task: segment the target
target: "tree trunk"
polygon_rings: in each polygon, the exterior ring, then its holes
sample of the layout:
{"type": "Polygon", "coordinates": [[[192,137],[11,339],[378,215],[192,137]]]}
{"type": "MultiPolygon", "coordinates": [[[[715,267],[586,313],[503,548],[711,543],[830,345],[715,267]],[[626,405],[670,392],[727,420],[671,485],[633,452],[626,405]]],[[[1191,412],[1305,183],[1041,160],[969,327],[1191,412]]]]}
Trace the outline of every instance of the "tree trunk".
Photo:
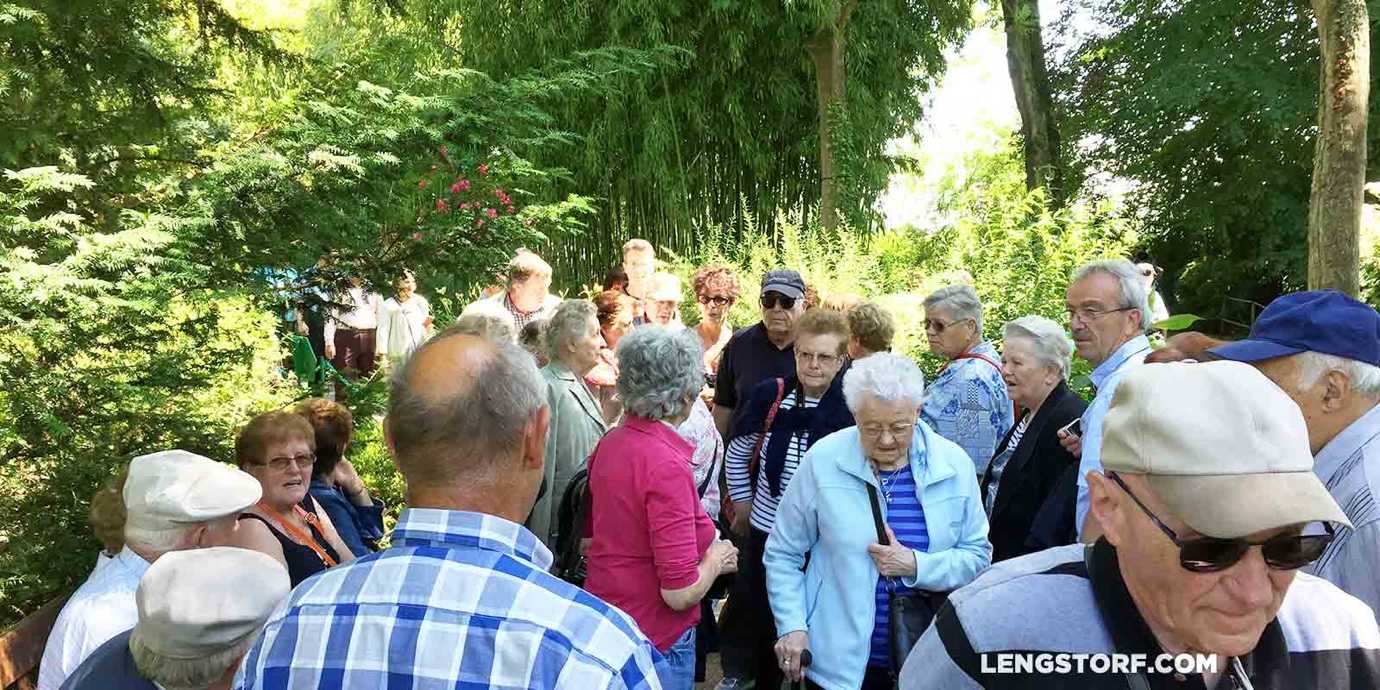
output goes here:
{"type": "Polygon", "coordinates": [[[821,226],[828,231],[837,228],[839,198],[837,180],[837,168],[833,150],[833,130],[830,120],[830,110],[835,103],[841,103],[845,92],[846,68],[844,60],[846,29],[851,13],[856,6],[858,0],[848,0],[843,6],[837,19],[829,25],[821,29],[807,47],[816,71],[821,184],[819,214],[821,226]]]}
{"type": "Polygon", "coordinates": [[[1365,0],[1312,0],[1320,38],[1321,65],[1318,126],[1308,222],[1308,245],[1309,257],[1307,282],[1309,289],[1333,288],[1354,296],[1359,292],[1359,237],[1367,152],[1366,140],[1369,75],[1369,22],[1365,0]]]}
{"type": "Polygon", "coordinates": [[[1008,69],[1022,123],[1027,189],[1042,188],[1046,190],[1052,208],[1060,208],[1065,201],[1064,170],[1060,154],[1060,139],[1052,104],[1037,0],[1001,0],[1007,44],[1008,69]]]}

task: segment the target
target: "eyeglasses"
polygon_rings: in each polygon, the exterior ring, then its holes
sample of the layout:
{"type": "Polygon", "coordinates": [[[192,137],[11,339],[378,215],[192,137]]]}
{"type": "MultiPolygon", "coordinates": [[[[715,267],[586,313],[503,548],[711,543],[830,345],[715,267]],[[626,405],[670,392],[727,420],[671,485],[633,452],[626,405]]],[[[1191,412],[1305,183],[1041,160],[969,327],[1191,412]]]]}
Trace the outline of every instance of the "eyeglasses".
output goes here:
{"type": "Polygon", "coordinates": [[[969,319],[958,319],[947,323],[937,320],[927,319],[926,318],[923,323],[926,331],[938,335],[942,334],[945,330],[969,319]]]}
{"type": "Polygon", "coordinates": [[[279,472],[287,470],[290,465],[294,465],[298,469],[305,469],[314,466],[315,454],[306,454],[292,457],[275,457],[265,461],[253,462],[254,465],[260,467],[268,467],[273,470],[279,472]]]}
{"type": "Polygon", "coordinates": [[[1069,323],[1089,323],[1102,317],[1112,313],[1121,312],[1137,309],[1137,307],[1130,306],[1120,308],[1104,310],[1089,307],[1085,307],[1077,309],[1069,309],[1065,311],[1066,319],[1069,323]]]}
{"type": "Polygon", "coordinates": [[[760,302],[763,309],[772,309],[778,307],[785,310],[792,310],[798,299],[773,292],[769,292],[762,295],[760,302]]]}
{"type": "Polygon", "coordinates": [[[1252,546],[1260,546],[1263,558],[1270,568],[1278,570],[1292,570],[1300,568],[1318,559],[1336,534],[1330,524],[1324,523],[1326,534],[1299,535],[1282,534],[1260,542],[1252,542],[1243,538],[1227,539],[1205,537],[1183,540],[1149,510],[1116,473],[1107,473],[1111,478],[1180,550],[1180,564],[1186,570],[1198,573],[1217,572],[1231,567],[1237,563],[1252,546]]]}
{"type": "Polygon", "coordinates": [[[828,367],[837,364],[841,361],[841,357],[837,355],[822,353],[812,353],[799,350],[795,350],[795,356],[800,363],[809,364],[818,364],[819,366],[828,367]]]}
{"type": "Polygon", "coordinates": [[[908,438],[911,434],[916,425],[913,423],[899,423],[890,425],[872,424],[859,425],[861,435],[870,439],[876,439],[881,437],[885,433],[890,433],[893,438],[908,438]]]}
{"type": "Polygon", "coordinates": [[[735,298],[724,296],[702,296],[699,300],[700,303],[705,304],[711,304],[717,306],[727,306],[735,303],[735,298]]]}

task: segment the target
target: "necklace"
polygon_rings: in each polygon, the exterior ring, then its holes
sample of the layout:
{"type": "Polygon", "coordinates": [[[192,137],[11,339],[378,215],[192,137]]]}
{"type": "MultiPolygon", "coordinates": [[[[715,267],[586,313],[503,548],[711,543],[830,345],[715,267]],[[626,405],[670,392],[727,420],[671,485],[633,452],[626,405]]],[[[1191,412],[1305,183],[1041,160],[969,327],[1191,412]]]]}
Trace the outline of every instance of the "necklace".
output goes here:
{"type": "Polygon", "coordinates": [[[878,467],[877,472],[878,481],[884,498],[888,505],[891,503],[891,492],[894,487],[895,481],[901,470],[893,470],[888,473],[884,480],[882,476],[882,471],[878,467]]]}

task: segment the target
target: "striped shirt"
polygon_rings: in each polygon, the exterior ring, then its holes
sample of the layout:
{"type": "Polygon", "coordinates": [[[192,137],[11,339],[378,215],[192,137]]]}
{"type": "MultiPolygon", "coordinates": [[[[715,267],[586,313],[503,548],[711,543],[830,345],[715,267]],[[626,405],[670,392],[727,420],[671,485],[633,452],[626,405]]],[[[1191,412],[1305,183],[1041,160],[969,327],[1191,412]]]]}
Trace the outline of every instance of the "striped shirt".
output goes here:
{"type": "MultiPolygon", "coordinates": [[[[1060,654],[1072,665],[1074,655],[1143,654],[1150,664],[1163,652],[1123,581],[1116,548],[1101,539],[1093,546],[1076,545],[1054,548],[995,564],[970,584],[954,592],[906,660],[900,675],[899,689],[987,690],[1061,688],[1116,690],[1139,687],[1155,690],[1204,689],[1203,676],[1143,673],[1137,686],[1130,672],[1071,667],[1066,673],[1033,669],[1002,672],[1001,665],[1015,660],[997,653],[1060,654]]],[[[1267,624],[1251,652],[1219,666],[1218,688],[1253,688],[1260,690],[1339,690],[1380,687],[1380,632],[1368,606],[1324,580],[1299,572],[1291,584],[1274,619],[1267,624]]]]}
{"type": "MultiPolygon", "coordinates": [[[[923,552],[928,550],[929,540],[923,507],[920,503],[911,466],[907,465],[898,470],[879,472],[879,481],[882,488],[878,497],[885,502],[886,522],[903,546],[923,552]]],[[[906,593],[916,590],[903,584],[899,578],[879,577],[875,590],[876,608],[868,665],[890,668],[889,619],[889,592],[906,593]]]]}
{"type": "Polygon", "coordinates": [[[1018,447],[1027,429],[1033,415],[1027,412],[1020,421],[1012,432],[1006,445],[993,457],[988,469],[990,477],[990,487],[987,494],[984,507],[989,520],[993,512],[1003,470],[1018,447]]]}
{"type": "Polygon", "coordinates": [[[1314,470],[1353,525],[1351,529],[1339,526],[1337,535],[1319,559],[1306,570],[1335,584],[1368,604],[1380,616],[1380,530],[1380,508],[1375,499],[1380,483],[1380,406],[1376,406],[1335,436],[1316,456],[1314,470]]]}
{"type": "Polygon", "coordinates": [[[327,688],[539,688],[659,690],[656,667],[663,659],[626,614],[548,573],[552,555],[529,530],[501,518],[481,513],[430,509],[407,509],[401,514],[389,548],[319,573],[300,584],[269,620],[262,635],[248,653],[233,686],[237,690],[327,688]]]}
{"type": "MultiPolygon", "coordinates": [[[[750,519],[751,527],[770,534],[775,522],[776,513],[781,495],[771,496],[767,474],[764,470],[766,462],[765,456],[771,440],[771,431],[765,434],[757,432],[738,436],[731,441],[726,453],[727,482],[731,499],[736,502],[752,500],[753,504],[750,519]],[[751,486],[749,464],[753,450],[758,444],[761,439],[755,492],[751,486]]],[[[808,431],[802,430],[793,434],[786,455],[780,483],[781,491],[783,495],[808,446],[808,431]]],[[[778,413],[796,407],[797,391],[790,391],[783,396],[778,413]]],[[[816,407],[820,399],[805,396],[804,409],[816,407]]]]}

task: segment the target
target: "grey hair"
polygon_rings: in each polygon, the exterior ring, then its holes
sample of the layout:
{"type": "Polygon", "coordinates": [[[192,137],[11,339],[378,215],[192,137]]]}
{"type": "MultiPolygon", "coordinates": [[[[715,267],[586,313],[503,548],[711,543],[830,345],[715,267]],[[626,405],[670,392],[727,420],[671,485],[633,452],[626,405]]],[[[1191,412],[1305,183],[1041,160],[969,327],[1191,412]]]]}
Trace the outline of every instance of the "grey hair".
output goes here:
{"type": "Polygon", "coordinates": [[[943,310],[948,312],[958,319],[973,319],[978,333],[982,333],[982,305],[976,292],[970,285],[953,285],[938,289],[926,297],[922,303],[927,312],[931,310],[943,310]]]}
{"type": "Polygon", "coordinates": [[[238,520],[237,513],[224,516],[200,522],[184,523],[167,522],[163,527],[133,525],[127,520],[123,530],[125,543],[158,553],[165,553],[182,548],[188,544],[194,530],[204,527],[211,530],[217,523],[224,522],[227,528],[238,520]]]}
{"type": "Polygon", "coordinates": [[[1370,397],[1380,397],[1380,368],[1357,360],[1311,351],[1304,351],[1297,355],[1300,367],[1299,384],[1301,388],[1309,388],[1317,384],[1325,374],[1331,371],[1339,371],[1347,376],[1351,386],[1357,392],[1370,397]]]}
{"type": "Polygon", "coordinates": [[[1012,338],[1024,338],[1030,342],[1036,359],[1045,364],[1056,368],[1060,373],[1062,379],[1067,380],[1069,376],[1073,347],[1072,342],[1061,325],[1046,317],[1035,315],[1028,315],[1007,323],[1004,328],[1004,338],[1008,340],[1012,338]]]}
{"type": "Polygon", "coordinates": [[[418,363],[426,360],[425,351],[461,334],[447,332],[424,343],[392,377],[387,425],[399,467],[409,484],[451,485],[463,478],[490,478],[501,469],[496,462],[514,453],[525,427],[546,404],[546,387],[532,355],[512,341],[492,342],[492,349],[468,372],[472,380],[441,400],[417,391],[429,385],[419,380],[418,363]]]}
{"type": "Polygon", "coordinates": [[[633,238],[624,243],[622,247],[622,253],[625,258],[629,253],[636,252],[650,252],[654,253],[654,247],[649,241],[639,238],[633,238]]]}
{"type": "Polygon", "coordinates": [[[586,300],[571,299],[561,302],[547,322],[544,338],[544,345],[549,358],[560,360],[565,348],[570,343],[590,336],[589,319],[595,318],[595,330],[598,331],[597,316],[597,309],[593,303],[586,300]]]}
{"type": "Polygon", "coordinates": [[[168,690],[203,690],[226,675],[231,668],[235,667],[257,639],[257,635],[250,635],[229,648],[192,659],[181,659],[161,655],[149,648],[142,638],[140,629],[137,624],[128,641],[128,646],[136,668],[143,677],[168,690]]]}
{"type": "Polygon", "coordinates": [[[918,410],[923,403],[925,387],[924,375],[918,366],[908,358],[894,353],[883,352],[855,361],[843,377],[843,391],[848,408],[856,415],[867,395],[887,402],[906,400],[918,410]]]}
{"type": "Polygon", "coordinates": [[[1150,330],[1153,317],[1143,279],[1135,265],[1125,259],[1107,259],[1089,262],[1076,269],[1071,282],[1076,283],[1096,274],[1104,274],[1115,278],[1119,284],[1121,302],[1119,308],[1136,308],[1140,314],[1140,328],[1143,333],[1150,330]]]}
{"type": "Polygon", "coordinates": [[[649,325],[637,328],[620,340],[616,350],[620,371],[617,383],[617,390],[627,411],[647,419],[662,420],[673,418],[685,412],[686,400],[700,391],[704,385],[703,352],[698,336],[693,330],[673,331],[659,326],[649,325]]]}
{"type": "Polygon", "coordinates": [[[512,320],[491,314],[481,313],[472,313],[461,317],[445,330],[442,334],[460,334],[476,336],[492,342],[514,341],[516,336],[512,320]]]}

